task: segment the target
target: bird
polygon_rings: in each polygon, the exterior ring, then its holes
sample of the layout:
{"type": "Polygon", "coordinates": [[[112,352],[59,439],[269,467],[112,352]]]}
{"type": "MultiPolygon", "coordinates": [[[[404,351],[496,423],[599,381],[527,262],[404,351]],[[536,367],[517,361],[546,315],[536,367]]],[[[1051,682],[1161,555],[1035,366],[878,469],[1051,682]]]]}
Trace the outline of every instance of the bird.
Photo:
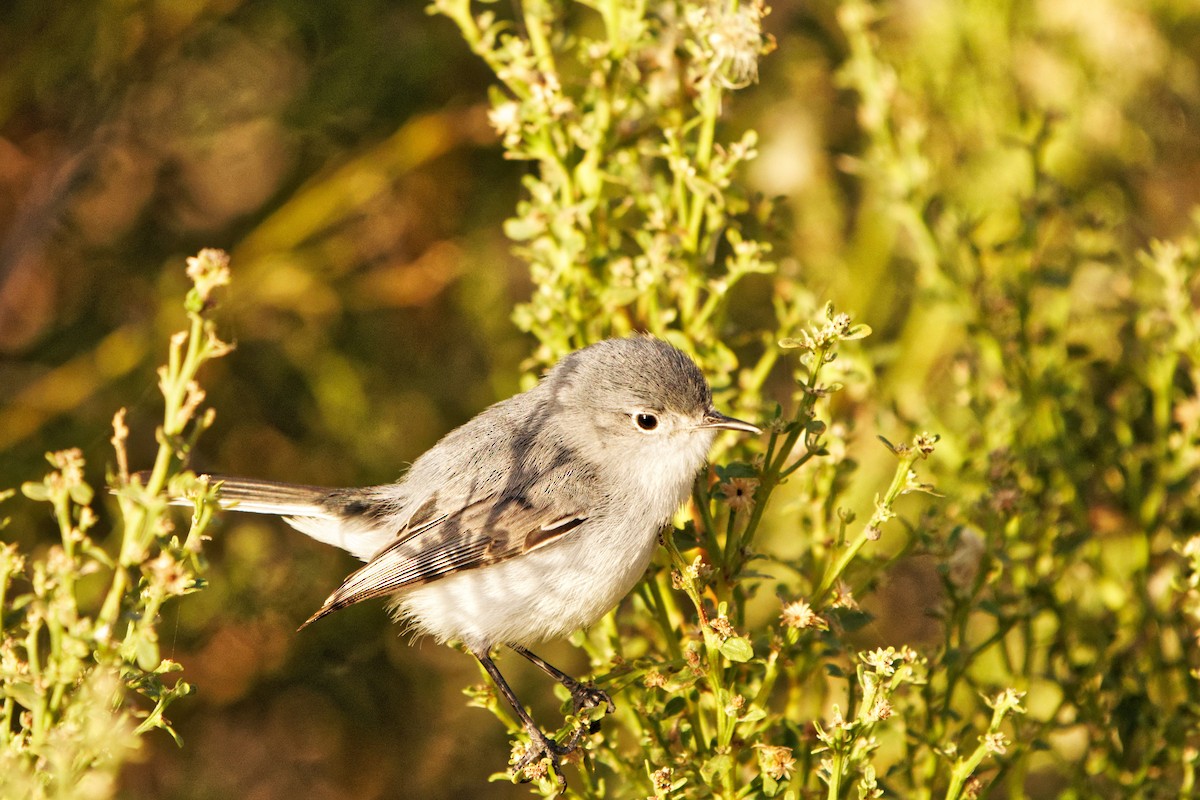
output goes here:
{"type": "Polygon", "coordinates": [[[582,727],[561,744],[540,730],[499,671],[491,655],[498,646],[507,646],[566,687],[577,713],[603,705],[611,713],[615,705],[606,692],[571,677],[528,650],[533,645],[587,627],[616,606],[644,574],[658,546],[659,535],[686,501],[718,431],[760,432],[759,427],[716,411],[708,382],[690,356],[663,340],[641,334],[601,341],[563,356],[531,389],[494,404],[443,437],[393,483],[360,488],[330,488],[215,475],[221,508],[279,516],[308,537],[342,549],[367,563],[347,577],[300,629],[360,601],[383,597],[395,619],[409,630],[442,643],[458,642],[477,659],[516,714],[531,741],[514,773],[548,757],[562,788],[559,759],[578,748],[582,727]]]}

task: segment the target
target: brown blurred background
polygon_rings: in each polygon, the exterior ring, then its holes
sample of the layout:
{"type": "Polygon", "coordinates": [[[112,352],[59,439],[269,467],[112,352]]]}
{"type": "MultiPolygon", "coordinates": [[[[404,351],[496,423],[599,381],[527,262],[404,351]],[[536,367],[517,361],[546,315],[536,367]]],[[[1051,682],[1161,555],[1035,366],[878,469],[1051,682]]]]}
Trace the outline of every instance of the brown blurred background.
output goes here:
{"type": "MultiPolygon", "coordinates": [[[[165,355],[166,334],[182,325],[183,258],[203,245],[229,249],[236,278],[219,318],[237,353],[203,375],[218,421],[195,455],[196,467],[315,483],[387,482],[441,434],[516,386],[518,362],[527,353],[506,313],[526,293],[523,268],[510,257],[498,224],[513,207],[520,168],[502,160],[482,113],[488,76],[446,21],[428,17],[419,3],[234,2],[45,4],[21,1],[0,9],[0,484],[12,485],[43,472],[42,452],[80,444],[97,482],[111,462],[108,425],[114,409],[130,405],[134,464],[149,463],[159,403],[153,370],[165,355]]],[[[133,798],[450,797],[476,793],[507,758],[506,734],[488,713],[466,707],[460,688],[479,680],[472,660],[433,645],[409,649],[376,606],[297,636],[297,624],[354,565],[344,554],[313,545],[276,521],[232,518],[216,526],[208,589],[169,609],[162,626],[165,653],[181,661],[198,694],[172,709],[185,749],[162,735],[151,736],[145,762],[129,771],[123,795],[133,798]]],[[[12,535],[51,534],[39,508],[13,507],[12,535]]]]}
{"type": "MultiPolygon", "coordinates": [[[[527,277],[500,232],[516,201],[523,165],[505,161],[483,114],[489,77],[447,20],[427,16],[421,3],[305,0],[50,3],[9,0],[0,17],[0,487],[40,476],[46,450],[82,445],[97,483],[110,462],[109,425],[114,409],[129,405],[134,464],[149,461],[159,406],[153,378],[169,333],[182,324],[183,258],[206,245],[230,250],[235,281],[219,318],[238,349],[202,376],[218,419],[195,455],[195,467],[314,484],[349,485],[389,481],[442,433],[516,388],[520,362],[531,349],[507,317],[528,292],[527,277]]],[[[460,689],[482,679],[470,658],[429,643],[409,648],[376,603],[355,607],[297,635],[296,627],[354,565],[349,557],[307,540],[277,521],[228,516],[214,530],[208,589],[170,608],[161,628],[165,653],[182,662],[199,693],[170,709],[186,748],[156,734],[122,789],[127,798],[358,798],[526,796],[525,789],[485,781],[505,764],[508,737],[490,714],[467,706],[460,689]]],[[[947,29],[972,23],[949,4],[911,0],[895,4],[884,36],[896,51],[920,62],[906,78],[926,79],[931,118],[944,114],[959,126],[1009,101],[1072,107],[1070,147],[1055,155],[1058,169],[1102,213],[1127,215],[1134,238],[1177,234],[1200,197],[1199,30],[1173,3],[1014,4],[1013,39],[950,52],[947,29]],[[937,96],[937,79],[966,63],[979,94],[937,96]]],[[[782,3],[767,21],[781,47],[762,64],[762,83],[738,95],[727,108],[731,128],[757,127],[763,152],[748,174],[753,188],[790,201],[777,253],[800,264],[814,292],[854,311],[916,363],[881,374],[904,417],[920,417],[920,395],[899,390],[922,382],[939,348],[937,329],[909,327],[913,265],[891,260],[894,226],[877,218],[841,159],[861,145],[852,107],[833,75],[845,51],[827,4],[782,3]]],[[[1003,167],[932,131],[929,145],[937,163],[963,162],[961,195],[981,202],[1003,167]]],[[[31,549],[54,531],[40,508],[9,502],[13,532],[31,549]]],[[[555,713],[547,681],[507,658],[518,692],[541,714],[555,713]]],[[[920,596],[928,581],[900,570],[899,590],[920,596]]],[[[570,671],[580,666],[575,652],[560,646],[545,653],[570,671]]],[[[921,616],[907,620],[920,637],[921,616]]]]}

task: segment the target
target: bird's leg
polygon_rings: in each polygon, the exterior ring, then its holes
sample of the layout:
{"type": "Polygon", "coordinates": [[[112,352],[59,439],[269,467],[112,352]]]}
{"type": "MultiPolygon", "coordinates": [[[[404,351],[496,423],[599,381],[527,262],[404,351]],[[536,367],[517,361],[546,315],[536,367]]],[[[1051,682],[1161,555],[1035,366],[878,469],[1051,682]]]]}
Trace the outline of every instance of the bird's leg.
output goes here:
{"type": "Polygon", "coordinates": [[[514,766],[514,771],[518,774],[544,757],[550,760],[560,793],[565,790],[566,784],[560,770],[560,758],[574,751],[582,734],[578,730],[565,745],[561,745],[544,734],[525,710],[489,655],[485,652],[472,652],[487,672],[496,686],[518,716],[531,740],[530,747],[522,758],[514,766]]]}
{"type": "Polygon", "coordinates": [[[609,714],[614,712],[615,706],[610,696],[590,683],[581,683],[523,647],[515,646],[510,647],[517,653],[521,655],[564,686],[571,696],[576,716],[582,711],[605,705],[609,714]]]}

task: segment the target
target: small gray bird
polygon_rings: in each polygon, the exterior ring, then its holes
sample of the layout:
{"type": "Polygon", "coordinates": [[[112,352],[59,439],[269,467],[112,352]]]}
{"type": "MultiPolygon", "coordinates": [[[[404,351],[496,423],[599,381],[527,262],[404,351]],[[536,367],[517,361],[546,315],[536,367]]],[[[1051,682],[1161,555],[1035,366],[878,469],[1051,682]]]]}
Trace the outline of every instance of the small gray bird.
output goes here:
{"type": "Polygon", "coordinates": [[[397,620],[441,643],[458,639],[479,660],[521,720],[532,741],[517,771],[546,756],[554,764],[578,745],[582,729],[561,745],[537,728],[489,656],[492,648],[504,643],[567,687],[577,711],[613,703],[605,692],[575,680],[525,649],[528,645],[586,627],[617,605],[644,573],[656,548],[659,533],[683,503],[719,429],[759,433],[754,425],[722,415],[713,408],[710,387],[692,359],[673,346],[645,335],[600,342],[564,357],[531,389],[492,406],[439,441],[396,483],[365,488],[334,489],[221,477],[221,504],[242,511],[279,515],[309,537],[340,547],[368,563],[349,577],[303,625],[360,601],[385,596],[397,620]]]}

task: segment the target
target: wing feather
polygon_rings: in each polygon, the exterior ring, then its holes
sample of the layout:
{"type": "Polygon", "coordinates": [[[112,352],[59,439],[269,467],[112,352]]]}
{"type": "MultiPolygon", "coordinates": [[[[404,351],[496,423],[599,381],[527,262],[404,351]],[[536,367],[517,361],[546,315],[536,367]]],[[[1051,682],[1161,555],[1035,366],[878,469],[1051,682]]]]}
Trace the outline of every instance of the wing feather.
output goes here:
{"type": "Polygon", "coordinates": [[[564,514],[562,508],[546,504],[535,504],[519,497],[498,504],[490,498],[470,504],[451,514],[443,514],[414,528],[407,528],[400,532],[396,541],[376,554],[371,561],[351,575],[304,624],[302,628],[331,613],[367,599],[391,595],[410,586],[428,583],[450,574],[499,562],[550,544],[581,525],[587,519],[582,510],[564,514]]]}

